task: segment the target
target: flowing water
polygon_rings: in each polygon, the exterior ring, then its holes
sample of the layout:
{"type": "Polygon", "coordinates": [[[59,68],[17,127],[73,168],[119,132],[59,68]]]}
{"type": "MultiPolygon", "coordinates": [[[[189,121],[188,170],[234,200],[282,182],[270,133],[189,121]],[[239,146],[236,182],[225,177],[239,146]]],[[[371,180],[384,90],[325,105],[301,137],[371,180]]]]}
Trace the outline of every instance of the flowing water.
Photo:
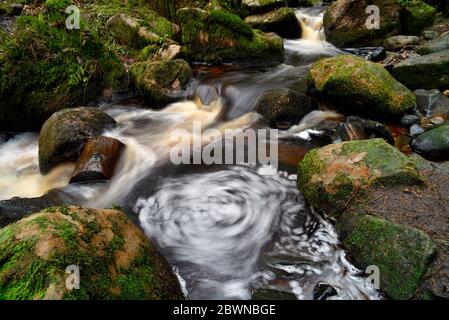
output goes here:
{"type": "MultiPolygon", "coordinates": [[[[68,202],[90,207],[110,207],[118,204],[134,219],[157,245],[182,278],[189,297],[193,299],[250,299],[252,289],[270,289],[293,293],[299,299],[312,299],[315,285],[321,281],[332,286],[339,292],[335,299],[378,299],[378,294],[346,259],[333,226],[308,208],[296,187],[296,176],[269,166],[252,165],[174,166],[169,161],[170,148],[175,144],[170,135],[175,129],[184,129],[189,139],[194,137],[192,122],[200,122],[203,128],[216,128],[222,131],[229,128],[248,128],[257,125],[260,119],[253,111],[258,98],[267,89],[286,87],[305,92],[306,76],[311,63],[320,57],[340,54],[339,50],[326,42],[320,30],[323,8],[314,8],[296,11],[304,32],[302,39],[285,41],[286,53],[285,62],[275,67],[242,69],[232,66],[222,68],[198,67],[196,80],[186,93],[186,97],[199,96],[204,105],[188,100],[173,104],[160,111],[142,109],[139,102],[103,105],[102,108],[118,121],[118,128],[104,133],[123,142],[127,146],[110,183],[67,185],[74,164],[61,165],[45,177],[38,173],[37,135],[25,134],[16,136],[0,146],[0,200],[14,197],[37,197],[56,187],[60,197],[68,202]]],[[[314,111],[296,126],[280,135],[284,138],[304,138],[305,131],[324,119],[339,116],[330,112],[314,111]]]]}

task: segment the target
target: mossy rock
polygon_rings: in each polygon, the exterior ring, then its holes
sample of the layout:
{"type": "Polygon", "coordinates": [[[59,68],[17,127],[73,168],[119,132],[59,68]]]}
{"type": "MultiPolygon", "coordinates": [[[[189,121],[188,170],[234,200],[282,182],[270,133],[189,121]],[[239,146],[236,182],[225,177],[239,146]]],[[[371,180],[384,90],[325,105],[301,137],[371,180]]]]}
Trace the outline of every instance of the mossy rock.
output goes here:
{"type": "Polygon", "coordinates": [[[283,60],[284,48],[282,38],[274,34],[266,34],[253,29],[236,15],[224,11],[216,10],[209,12],[199,9],[186,8],[178,10],[177,14],[182,28],[182,42],[184,46],[184,54],[190,62],[198,62],[218,64],[228,62],[247,62],[257,64],[274,64],[283,60]]]}
{"type": "Polygon", "coordinates": [[[416,57],[412,57],[397,64],[393,67],[392,74],[396,79],[411,89],[435,89],[446,90],[449,86],[449,50],[445,50],[427,55],[416,57]]]}
{"type": "Polygon", "coordinates": [[[298,0],[241,0],[241,14],[244,16],[255,14],[263,14],[273,10],[281,7],[298,5],[298,0]]]}
{"type": "Polygon", "coordinates": [[[115,120],[99,109],[87,107],[78,107],[80,108],[65,109],[53,114],[44,124],[40,133],[39,142],[39,166],[42,173],[46,174],[56,166],[64,162],[73,161],[77,161],[86,141],[90,138],[98,136],[105,130],[112,127],[116,124],[115,120]]]}
{"type": "Polygon", "coordinates": [[[183,91],[190,80],[192,76],[192,71],[189,65],[186,61],[179,59],[173,60],[150,61],[134,63],[130,69],[130,73],[134,81],[136,86],[140,92],[145,98],[146,102],[152,107],[156,107],[160,108],[183,97],[183,91]]]}
{"type": "Polygon", "coordinates": [[[380,46],[385,38],[399,34],[401,29],[400,17],[401,7],[398,0],[338,0],[328,7],[324,15],[323,25],[327,40],[338,47],[380,46]],[[367,29],[366,22],[369,16],[366,12],[367,6],[374,5],[380,9],[381,19],[380,29],[367,29]]]}
{"type": "Polygon", "coordinates": [[[104,300],[109,299],[126,300],[182,299],[183,295],[178,282],[169,265],[150,243],[145,236],[122,212],[114,210],[97,210],[74,207],[52,207],[0,230],[0,300],[39,300],[43,299],[60,300],[104,300]],[[70,266],[78,266],[80,271],[80,289],[67,289],[66,282],[68,275],[65,269],[70,266]]]}
{"type": "Polygon", "coordinates": [[[381,119],[398,117],[407,111],[416,107],[416,99],[413,93],[403,85],[397,81],[381,66],[375,63],[350,55],[342,55],[335,57],[321,60],[314,64],[309,73],[309,85],[316,94],[328,100],[339,110],[359,115],[363,115],[381,119]]]}
{"type": "Polygon", "coordinates": [[[403,5],[403,9],[401,13],[401,17],[402,33],[406,34],[415,35],[419,35],[424,29],[432,24],[437,13],[437,10],[433,7],[420,0],[402,0],[403,5]]]}
{"type": "Polygon", "coordinates": [[[68,30],[65,25],[67,17],[64,10],[72,1],[61,0],[61,1],[47,1],[41,14],[37,16],[18,16],[15,31],[2,47],[3,51],[0,58],[0,131],[38,131],[47,118],[57,111],[62,109],[79,105],[98,99],[104,89],[117,89],[125,87],[125,70],[121,62],[111,49],[105,44],[98,33],[87,28],[84,20],[81,21],[80,30],[68,30]]]}
{"type": "Polygon", "coordinates": [[[449,50],[449,35],[445,35],[443,36],[442,36],[427,42],[417,48],[416,51],[421,55],[425,55],[434,53],[446,50],[449,50]]]}
{"type": "Polygon", "coordinates": [[[298,20],[295,13],[294,9],[290,8],[281,8],[264,14],[247,16],[243,21],[247,23],[253,28],[258,29],[264,32],[274,32],[281,36],[285,38],[296,39],[301,37],[301,28],[298,20]]]}
{"type": "Polygon", "coordinates": [[[338,221],[338,228],[342,238],[343,246],[356,266],[364,270],[369,266],[378,266],[380,273],[380,287],[391,299],[409,299],[413,297],[418,288],[425,273],[436,255],[436,246],[430,238],[422,232],[416,229],[401,225],[395,224],[379,218],[366,215],[362,215],[352,212],[348,212],[338,221]]]}
{"type": "Polygon", "coordinates": [[[373,139],[369,140],[355,141],[331,145],[310,151],[299,165],[298,172],[298,188],[304,195],[307,201],[316,209],[327,214],[338,216],[350,206],[365,202],[369,196],[369,190],[383,186],[412,185],[421,184],[424,179],[418,170],[414,160],[406,156],[382,139],[373,139]]]}
{"type": "Polygon", "coordinates": [[[413,150],[424,157],[434,160],[446,161],[449,160],[449,123],[446,123],[438,127],[430,130],[420,135],[413,140],[412,144],[413,150]]]}

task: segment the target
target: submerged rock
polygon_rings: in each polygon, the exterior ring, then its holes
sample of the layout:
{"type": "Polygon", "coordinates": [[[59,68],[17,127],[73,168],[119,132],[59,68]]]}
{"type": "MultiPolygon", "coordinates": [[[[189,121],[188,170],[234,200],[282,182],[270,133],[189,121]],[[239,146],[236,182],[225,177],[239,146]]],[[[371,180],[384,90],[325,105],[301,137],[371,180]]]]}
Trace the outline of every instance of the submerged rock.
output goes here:
{"type": "Polygon", "coordinates": [[[299,166],[298,173],[298,186],[310,204],[316,208],[329,214],[340,214],[350,202],[355,201],[355,197],[363,197],[372,186],[383,185],[407,185],[421,183],[423,178],[416,167],[414,161],[381,139],[366,140],[347,142],[340,144],[331,145],[309,152],[299,166]]]}
{"type": "Polygon", "coordinates": [[[395,80],[384,68],[379,65],[354,56],[345,55],[335,57],[321,60],[314,64],[309,73],[309,86],[314,93],[330,101],[337,109],[342,111],[360,115],[365,115],[377,118],[392,118],[397,117],[416,106],[416,99],[412,92],[400,83],[395,80]]]}
{"type": "Polygon", "coordinates": [[[428,131],[419,135],[412,143],[412,147],[414,151],[423,156],[431,159],[438,160],[449,160],[449,122],[434,129],[428,131]]]}
{"type": "Polygon", "coordinates": [[[137,88],[144,97],[147,103],[152,107],[162,108],[168,104],[176,101],[183,97],[183,91],[186,87],[192,76],[192,71],[189,65],[186,61],[179,59],[173,60],[151,61],[134,63],[130,69],[130,73],[134,81],[137,88]]]}
{"type": "Polygon", "coordinates": [[[444,90],[449,87],[449,50],[446,50],[423,56],[410,58],[399,63],[393,67],[392,74],[396,79],[411,89],[437,89],[444,90]]]}
{"type": "Polygon", "coordinates": [[[436,246],[432,240],[422,232],[416,229],[392,223],[375,217],[348,212],[339,221],[338,226],[344,247],[347,251],[351,260],[360,268],[365,269],[369,266],[375,266],[379,268],[380,274],[380,288],[392,299],[409,299],[414,295],[425,273],[436,255],[436,246]]]}
{"type": "Polygon", "coordinates": [[[87,181],[110,180],[113,176],[115,168],[124,147],[123,143],[115,139],[107,137],[98,137],[87,140],[74,171],[70,183],[87,181]]]}
{"type": "Polygon", "coordinates": [[[284,52],[283,39],[275,34],[266,34],[253,29],[236,15],[224,11],[216,10],[209,12],[198,9],[185,8],[178,10],[177,15],[182,27],[182,40],[184,47],[184,55],[192,62],[218,63],[231,62],[246,62],[256,64],[265,64],[269,65],[278,63],[282,61],[284,52]]]}
{"type": "Polygon", "coordinates": [[[276,126],[281,123],[285,124],[289,127],[295,124],[298,124],[301,119],[315,108],[315,104],[311,98],[305,95],[289,89],[273,89],[263,94],[258,101],[256,109],[271,125],[276,126]]]}
{"type": "Polygon", "coordinates": [[[128,299],[140,300],[167,299],[182,299],[183,297],[176,277],[173,273],[170,266],[151,244],[140,230],[130,222],[122,212],[114,210],[86,209],[75,207],[53,207],[31,216],[0,230],[0,260],[4,262],[0,271],[0,300],[39,300],[43,299],[58,300],[81,300],[128,299]],[[71,290],[66,287],[66,280],[70,274],[66,274],[66,268],[72,265],[78,267],[80,272],[79,289],[71,290]]]}
{"type": "Polygon", "coordinates": [[[106,129],[112,127],[116,124],[115,120],[99,109],[87,107],[81,107],[77,108],[62,110],[52,115],[44,124],[41,130],[39,140],[39,166],[42,173],[45,174],[59,164],[70,161],[77,161],[86,142],[90,138],[100,135],[106,129]]]}
{"type": "Polygon", "coordinates": [[[294,10],[290,8],[281,8],[265,14],[255,15],[249,16],[244,19],[244,22],[248,23],[252,27],[260,30],[264,32],[274,32],[283,37],[291,39],[296,39],[301,37],[301,28],[299,22],[297,18],[294,10]]]}

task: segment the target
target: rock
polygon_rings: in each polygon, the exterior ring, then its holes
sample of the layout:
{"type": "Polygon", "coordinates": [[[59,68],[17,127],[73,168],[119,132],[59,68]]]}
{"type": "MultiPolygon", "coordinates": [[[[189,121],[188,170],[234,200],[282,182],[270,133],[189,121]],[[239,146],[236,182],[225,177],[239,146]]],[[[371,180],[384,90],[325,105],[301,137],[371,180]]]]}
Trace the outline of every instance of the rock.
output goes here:
{"type": "Polygon", "coordinates": [[[168,104],[180,99],[183,97],[183,93],[192,76],[192,71],[189,65],[186,61],[179,59],[173,60],[151,61],[134,63],[130,69],[130,73],[134,81],[137,88],[144,97],[147,103],[152,107],[160,108],[164,107],[168,104]]]}
{"type": "Polygon", "coordinates": [[[262,115],[266,121],[268,121],[271,125],[276,126],[281,123],[286,123],[288,127],[299,123],[302,118],[314,109],[316,108],[312,99],[305,95],[289,89],[273,89],[263,94],[258,100],[256,109],[258,113],[262,115]]]}
{"type": "Polygon", "coordinates": [[[287,5],[291,5],[295,4],[295,0],[241,0],[241,8],[244,15],[257,14],[262,14],[274,10],[275,8],[284,7],[287,5]]]}
{"type": "Polygon", "coordinates": [[[413,140],[412,145],[413,150],[417,153],[427,158],[437,160],[449,160],[449,122],[436,128],[421,134],[417,138],[413,140]]]}
{"type": "Polygon", "coordinates": [[[159,50],[154,56],[152,60],[156,61],[157,60],[172,60],[181,59],[182,57],[182,48],[180,45],[176,44],[169,44],[165,45],[161,48],[159,50]]]}
{"type": "Polygon", "coordinates": [[[349,55],[342,55],[335,57],[321,60],[314,64],[309,73],[309,87],[313,93],[330,101],[339,110],[359,115],[364,115],[376,118],[394,118],[399,116],[416,106],[416,99],[412,92],[400,83],[395,80],[384,68],[377,64],[349,55]]]}
{"type": "Polygon", "coordinates": [[[415,293],[418,288],[423,277],[436,254],[436,246],[430,238],[422,232],[416,229],[401,225],[395,224],[379,218],[355,213],[346,213],[337,225],[339,229],[344,247],[347,251],[351,260],[361,269],[365,269],[369,266],[378,266],[380,273],[380,287],[391,299],[410,299],[415,293]]]}
{"type": "Polygon", "coordinates": [[[322,283],[318,283],[314,289],[314,300],[329,300],[327,299],[338,295],[338,293],[335,288],[326,283],[320,282],[322,283]]]}
{"type": "Polygon", "coordinates": [[[392,74],[397,80],[411,89],[437,89],[444,90],[449,87],[449,50],[447,50],[423,56],[410,58],[399,63],[393,67],[392,74]]]}
{"type": "Polygon", "coordinates": [[[442,93],[437,89],[429,90],[420,89],[415,91],[415,94],[417,98],[417,105],[419,110],[424,116],[429,117],[440,117],[445,120],[449,120],[449,98],[442,93]]]}
{"type": "Polygon", "coordinates": [[[297,298],[294,294],[275,290],[265,289],[258,289],[252,291],[252,296],[251,300],[269,301],[284,300],[297,300],[297,298]]]}
{"type": "Polygon", "coordinates": [[[369,119],[365,119],[355,116],[348,116],[346,122],[351,124],[360,126],[363,130],[365,134],[369,139],[378,138],[382,138],[390,144],[394,145],[394,138],[390,129],[386,126],[381,123],[369,119]]]}
{"type": "Polygon", "coordinates": [[[395,0],[376,0],[372,1],[364,0],[339,0],[330,5],[326,11],[324,17],[324,29],[327,40],[333,44],[339,47],[377,46],[381,45],[384,39],[390,36],[399,34],[401,28],[400,19],[401,5],[395,0]],[[380,25],[380,29],[373,30],[366,28],[366,22],[369,16],[366,12],[367,7],[371,5],[376,5],[380,10],[382,21],[380,25]]]}
{"type": "Polygon", "coordinates": [[[386,57],[386,51],[384,47],[366,47],[364,48],[346,48],[342,50],[345,51],[345,52],[362,57],[367,60],[378,62],[384,60],[386,57]]]}
{"type": "Polygon", "coordinates": [[[438,52],[442,51],[447,50],[449,49],[449,34],[443,36],[428,42],[418,47],[416,50],[419,54],[424,55],[438,52]]]}
{"type": "Polygon", "coordinates": [[[407,46],[413,46],[419,44],[420,40],[419,37],[415,36],[410,36],[398,35],[400,36],[395,36],[388,38],[384,41],[384,46],[386,50],[393,51],[401,50],[403,48],[407,46]]]}
{"type": "Polygon", "coordinates": [[[307,201],[316,209],[330,215],[340,215],[350,202],[354,203],[356,196],[360,198],[369,193],[371,188],[381,185],[410,185],[422,183],[423,178],[416,167],[415,162],[381,139],[375,139],[347,142],[328,146],[309,152],[299,165],[298,174],[298,187],[303,193],[307,201]]]}
{"type": "Polygon", "coordinates": [[[247,23],[252,27],[260,30],[264,32],[274,32],[281,36],[285,38],[292,39],[296,39],[301,37],[301,28],[299,22],[297,18],[294,10],[290,8],[281,8],[264,14],[248,16],[243,21],[247,23]]]}
{"type": "Polygon", "coordinates": [[[415,124],[419,123],[420,119],[420,117],[416,115],[406,115],[402,117],[400,121],[401,125],[409,127],[414,124],[415,124]]]}
{"type": "Polygon", "coordinates": [[[338,128],[338,135],[341,139],[343,141],[364,140],[368,138],[362,126],[358,124],[346,123],[341,123],[338,128]]]}
{"type": "Polygon", "coordinates": [[[431,30],[426,30],[422,32],[422,36],[425,40],[429,41],[430,40],[434,40],[438,35],[439,34],[435,31],[431,30]]]}
{"type": "Polygon", "coordinates": [[[270,65],[278,63],[283,60],[284,52],[283,42],[282,38],[273,33],[267,34],[254,30],[237,16],[227,12],[217,10],[209,12],[198,9],[193,9],[185,8],[178,10],[177,15],[183,31],[182,37],[184,48],[184,54],[190,62],[198,62],[218,64],[229,62],[246,62],[254,64],[270,65]]]}
{"type": "Polygon", "coordinates": [[[77,161],[86,141],[90,138],[101,135],[103,131],[114,126],[116,121],[102,111],[96,108],[83,107],[68,109],[62,110],[52,115],[44,124],[41,130],[39,140],[39,166],[42,173],[46,174],[56,166],[64,162],[73,161],[77,161]]]}
{"type": "Polygon", "coordinates": [[[70,183],[89,181],[110,180],[113,176],[116,165],[124,148],[124,144],[115,139],[107,137],[96,137],[88,140],[85,145],[74,171],[70,183]]]}
{"type": "Polygon", "coordinates": [[[413,124],[410,128],[410,133],[408,134],[412,137],[414,137],[424,132],[425,131],[421,126],[417,124],[413,124]]]}
{"type": "Polygon", "coordinates": [[[58,201],[49,196],[44,196],[37,198],[13,198],[9,200],[0,201],[0,229],[5,227],[10,224],[15,222],[33,213],[38,212],[46,208],[60,204],[58,201]]]}
{"type": "Polygon", "coordinates": [[[120,211],[100,209],[85,209],[77,207],[52,207],[0,230],[0,258],[3,263],[0,273],[1,284],[0,289],[0,300],[11,300],[127,300],[183,299],[183,295],[176,277],[170,266],[138,228],[120,211]],[[79,290],[69,290],[66,285],[66,268],[72,265],[80,268],[79,290]]]}
{"type": "Polygon", "coordinates": [[[401,12],[401,17],[402,31],[407,34],[414,35],[419,35],[427,26],[432,25],[437,12],[437,10],[433,7],[420,0],[410,0],[403,3],[403,9],[401,12]]]}

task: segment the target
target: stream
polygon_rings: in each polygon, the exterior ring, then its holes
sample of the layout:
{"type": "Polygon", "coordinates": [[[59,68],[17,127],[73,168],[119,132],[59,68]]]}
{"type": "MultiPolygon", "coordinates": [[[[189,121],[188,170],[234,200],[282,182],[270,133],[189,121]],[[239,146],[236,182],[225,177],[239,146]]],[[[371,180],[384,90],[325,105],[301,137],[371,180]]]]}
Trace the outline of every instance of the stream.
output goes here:
{"type": "MultiPolygon", "coordinates": [[[[53,189],[67,202],[88,207],[105,208],[115,205],[122,207],[140,226],[158,247],[180,276],[190,299],[250,299],[252,289],[268,289],[291,293],[299,299],[313,299],[315,286],[322,282],[334,287],[338,294],[332,299],[379,299],[379,295],[357,269],[346,260],[335,230],[331,223],[316,215],[306,204],[296,185],[296,174],[268,166],[254,165],[175,166],[170,164],[169,155],[172,144],[170,133],[179,128],[192,133],[192,123],[197,120],[205,127],[223,130],[230,128],[251,128],[261,119],[254,111],[258,97],[267,90],[275,88],[291,88],[303,93],[306,88],[306,79],[310,64],[320,57],[338,55],[340,51],[325,41],[321,28],[323,8],[297,9],[303,32],[302,39],[285,40],[285,62],[274,67],[241,69],[235,66],[227,66],[217,69],[196,65],[196,78],[186,93],[186,101],[175,103],[162,110],[142,109],[139,101],[131,99],[124,103],[105,104],[100,106],[118,122],[118,127],[103,134],[121,140],[127,146],[113,178],[109,183],[68,184],[74,165],[66,164],[59,166],[46,176],[40,175],[38,167],[38,134],[21,134],[0,145],[0,201],[15,197],[38,197],[53,189]],[[190,98],[198,95],[209,108],[200,110],[190,98]]],[[[298,131],[285,133],[294,136],[308,128],[307,120],[325,119],[325,113],[316,113],[301,124],[298,131]]]]}

